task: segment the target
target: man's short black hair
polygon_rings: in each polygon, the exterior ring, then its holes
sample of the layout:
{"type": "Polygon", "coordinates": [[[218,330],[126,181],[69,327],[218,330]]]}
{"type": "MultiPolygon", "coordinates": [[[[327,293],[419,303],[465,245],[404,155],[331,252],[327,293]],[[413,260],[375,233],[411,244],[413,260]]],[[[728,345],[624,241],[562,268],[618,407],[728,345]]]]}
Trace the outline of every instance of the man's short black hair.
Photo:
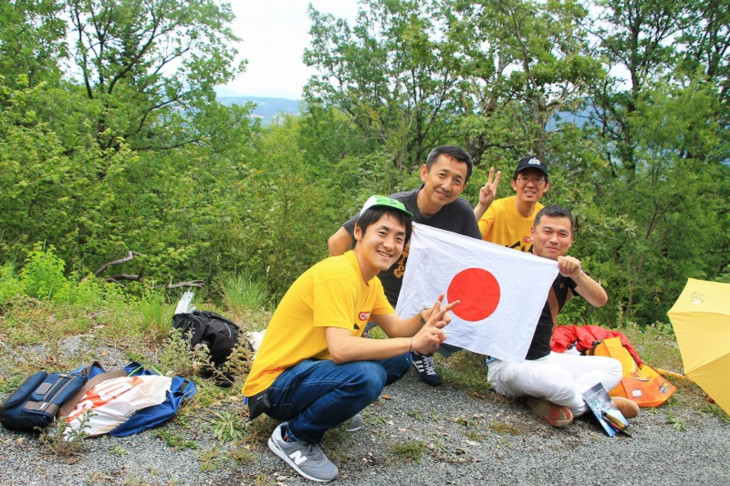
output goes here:
{"type": "Polygon", "coordinates": [[[384,214],[388,213],[395,217],[405,228],[405,233],[404,246],[409,242],[412,230],[412,218],[403,212],[392,208],[380,206],[376,206],[365,211],[359,218],[356,224],[359,226],[363,234],[365,234],[367,228],[372,224],[377,222],[384,214]]]}
{"type": "Polygon", "coordinates": [[[455,159],[456,160],[467,164],[467,172],[466,181],[468,181],[473,171],[473,163],[469,154],[459,147],[450,145],[444,145],[434,148],[428,155],[425,164],[430,171],[432,165],[433,165],[440,155],[445,155],[455,159]]]}
{"type": "Polygon", "coordinates": [[[542,216],[555,217],[564,217],[570,219],[571,229],[572,234],[574,227],[574,219],[572,213],[567,209],[559,205],[547,205],[540,210],[535,217],[533,223],[533,227],[536,228],[539,224],[540,220],[542,216]]]}

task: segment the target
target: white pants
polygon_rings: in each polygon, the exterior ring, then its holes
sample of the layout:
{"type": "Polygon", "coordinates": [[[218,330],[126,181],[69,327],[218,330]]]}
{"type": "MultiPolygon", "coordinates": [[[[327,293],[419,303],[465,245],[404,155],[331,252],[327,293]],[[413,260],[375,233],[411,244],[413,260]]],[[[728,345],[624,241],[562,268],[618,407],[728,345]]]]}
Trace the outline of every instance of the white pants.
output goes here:
{"type": "Polygon", "coordinates": [[[488,380],[496,392],[511,397],[528,396],[543,398],[555,404],[568,407],[576,417],[586,412],[587,407],[581,394],[599,382],[609,391],[618,385],[622,377],[622,367],[619,361],[610,357],[588,356],[551,352],[548,356],[535,360],[525,360],[519,363],[495,360],[488,363],[488,380]]]}

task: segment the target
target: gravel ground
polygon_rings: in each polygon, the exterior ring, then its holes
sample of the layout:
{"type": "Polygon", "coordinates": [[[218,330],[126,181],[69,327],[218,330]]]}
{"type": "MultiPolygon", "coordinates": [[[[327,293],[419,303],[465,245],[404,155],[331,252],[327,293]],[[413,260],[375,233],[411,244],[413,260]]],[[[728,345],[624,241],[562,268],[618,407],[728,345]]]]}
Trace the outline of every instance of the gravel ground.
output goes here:
{"type": "MultiPolygon", "coordinates": [[[[386,395],[363,412],[366,426],[358,432],[330,431],[325,442],[325,450],[341,470],[337,483],[354,485],[497,484],[693,484],[730,485],[730,425],[712,414],[691,410],[682,405],[669,404],[657,409],[646,409],[631,423],[633,437],[619,436],[609,438],[594,419],[584,417],[567,427],[557,430],[543,423],[526,411],[521,400],[507,401],[491,392],[484,397],[474,397],[464,390],[447,383],[434,389],[423,385],[413,373],[385,390],[386,395]],[[419,460],[409,460],[404,453],[423,447],[419,460]],[[393,449],[401,444],[402,453],[393,449]]],[[[162,485],[240,484],[287,485],[313,484],[300,478],[268,450],[265,441],[276,423],[268,418],[258,418],[253,428],[261,438],[247,443],[220,443],[215,440],[209,422],[195,418],[166,424],[161,430],[183,436],[197,447],[178,450],[171,448],[156,430],[122,438],[106,436],[87,439],[83,455],[70,462],[52,454],[39,443],[37,434],[14,432],[0,426],[0,485],[89,485],[93,484],[162,485]],[[242,462],[231,459],[232,453],[249,457],[242,462]]],[[[241,402],[223,405],[232,411],[241,410],[241,402]]]]}

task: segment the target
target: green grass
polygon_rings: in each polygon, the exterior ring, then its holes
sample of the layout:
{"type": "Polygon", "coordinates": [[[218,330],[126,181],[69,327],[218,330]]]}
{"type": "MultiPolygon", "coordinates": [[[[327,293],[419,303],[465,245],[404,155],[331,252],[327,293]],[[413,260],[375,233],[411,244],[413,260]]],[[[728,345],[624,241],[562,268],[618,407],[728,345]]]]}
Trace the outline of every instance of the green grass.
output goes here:
{"type": "Polygon", "coordinates": [[[425,442],[417,440],[406,440],[408,441],[403,441],[391,447],[389,452],[409,462],[421,462],[423,452],[427,449],[425,442]]]}
{"type": "Polygon", "coordinates": [[[494,422],[489,425],[489,429],[495,433],[499,435],[520,435],[524,432],[522,430],[510,424],[503,422],[494,422]]]}
{"type": "Polygon", "coordinates": [[[224,305],[235,313],[239,314],[251,309],[263,308],[268,298],[268,290],[264,282],[249,275],[225,275],[220,278],[219,282],[220,292],[224,305]]]}
{"type": "Polygon", "coordinates": [[[671,324],[658,322],[650,325],[640,326],[634,322],[627,322],[620,326],[617,330],[625,334],[643,360],[651,367],[678,373],[683,373],[681,356],[671,324]]]}
{"type": "Polygon", "coordinates": [[[486,380],[486,368],[484,356],[465,350],[452,354],[449,358],[445,358],[437,353],[435,359],[437,370],[447,382],[455,384],[467,390],[476,396],[483,397],[490,387],[486,380]]]}
{"type": "Polygon", "coordinates": [[[181,434],[173,432],[161,427],[160,429],[156,429],[155,433],[162,439],[164,440],[168,447],[170,447],[176,450],[193,449],[198,449],[198,444],[196,441],[187,439],[181,434]]]}
{"type": "Polygon", "coordinates": [[[138,324],[140,333],[144,336],[146,335],[155,336],[162,336],[168,331],[171,325],[171,321],[174,310],[171,305],[167,304],[163,295],[158,292],[149,292],[137,305],[141,314],[138,324]]]}

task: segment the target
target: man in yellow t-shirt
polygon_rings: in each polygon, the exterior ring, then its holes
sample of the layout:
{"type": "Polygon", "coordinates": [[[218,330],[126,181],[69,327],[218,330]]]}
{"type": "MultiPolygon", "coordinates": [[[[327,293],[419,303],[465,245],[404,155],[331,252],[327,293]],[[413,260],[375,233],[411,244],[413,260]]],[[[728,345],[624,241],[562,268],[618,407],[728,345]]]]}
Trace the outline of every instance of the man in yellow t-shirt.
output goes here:
{"type": "Polygon", "coordinates": [[[537,212],[544,207],[539,201],[549,188],[547,164],[538,156],[529,156],[523,158],[519,161],[511,182],[515,195],[510,197],[494,200],[501,173],[498,172],[493,182],[494,169],[491,169],[487,183],[481,188],[479,201],[474,210],[483,239],[504,246],[527,252],[532,249],[532,241],[531,230],[534,218],[537,212]]]}
{"type": "Polygon", "coordinates": [[[385,296],[382,285],[376,275],[398,260],[410,236],[412,215],[399,200],[373,195],[364,205],[354,231],[355,247],[343,255],[328,258],[316,264],[304,273],[292,284],[274,313],[243,389],[251,420],[263,412],[275,419],[283,421],[274,431],[268,442],[269,448],[301,475],[314,481],[330,481],[338,475],[338,469],[324,454],[319,446],[325,432],[353,417],[379,397],[384,387],[405,375],[411,364],[410,352],[433,353],[446,338],[442,328],[451,320],[448,312],[458,301],[442,307],[440,296],[433,306],[407,319],[399,318],[385,296]],[[361,336],[368,320],[373,320],[387,335],[388,339],[368,339],[361,336]]]}

